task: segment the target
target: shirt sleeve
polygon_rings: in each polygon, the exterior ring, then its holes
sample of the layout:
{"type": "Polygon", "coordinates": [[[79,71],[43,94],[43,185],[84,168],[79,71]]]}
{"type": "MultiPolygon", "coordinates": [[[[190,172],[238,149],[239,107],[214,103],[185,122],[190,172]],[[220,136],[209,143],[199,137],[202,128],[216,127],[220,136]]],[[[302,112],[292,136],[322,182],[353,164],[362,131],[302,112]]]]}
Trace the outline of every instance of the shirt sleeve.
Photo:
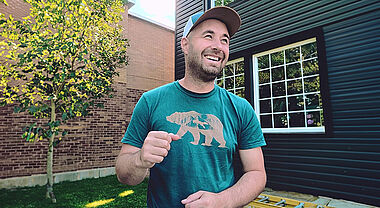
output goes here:
{"type": "Polygon", "coordinates": [[[245,102],[243,102],[242,111],[241,118],[241,128],[239,141],[240,139],[239,145],[239,149],[249,149],[258,147],[263,146],[267,145],[266,144],[261,128],[260,124],[256,116],[256,114],[254,110],[250,104],[245,100],[245,102]]]}
{"type": "Polygon", "coordinates": [[[132,117],[125,134],[121,141],[122,143],[129,144],[136,147],[141,148],[143,145],[145,139],[150,129],[150,124],[149,117],[150,119],[148,105],[145,97],[144,94],[143,95],[139,100],[136,105],[133,111],[132,117]]]}

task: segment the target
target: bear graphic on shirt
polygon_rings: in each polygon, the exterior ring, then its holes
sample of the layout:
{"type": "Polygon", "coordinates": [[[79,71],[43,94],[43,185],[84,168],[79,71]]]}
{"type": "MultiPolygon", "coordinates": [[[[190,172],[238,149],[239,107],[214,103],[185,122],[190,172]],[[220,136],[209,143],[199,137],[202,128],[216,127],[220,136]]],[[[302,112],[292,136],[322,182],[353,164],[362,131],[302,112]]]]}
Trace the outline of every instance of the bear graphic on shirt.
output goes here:
{"type": "Polygon", "coordinates": [[[188,132],[189,132],[193,135],[194,141],[190,142],[192,144],[197,145],[199,144],[200,136],[201,134],[205,136],[205,142],[200,145],[207,146],[212,146],[211,142],[215,139],[220,145],[217,147],[226,147],[226,142],[223,135],[223,125],[217,117],[211,114],[201,114],[195,111],[188,112],[176,112],[166,117],[167,121],[180,125],[180,129],[178,130],[177,135],[181,137],[188,132]]]}

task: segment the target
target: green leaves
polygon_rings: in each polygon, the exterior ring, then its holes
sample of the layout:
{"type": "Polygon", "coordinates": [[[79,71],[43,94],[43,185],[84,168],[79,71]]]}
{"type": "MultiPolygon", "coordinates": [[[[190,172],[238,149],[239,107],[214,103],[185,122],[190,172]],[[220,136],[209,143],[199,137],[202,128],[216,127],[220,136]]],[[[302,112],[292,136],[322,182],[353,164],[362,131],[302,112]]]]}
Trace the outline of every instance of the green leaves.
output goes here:
{"type": "MultiPolygon", "coordinates": [[[[65,1],[59,0],[40,1],[26,0],[30,5],[30,15],[19,21],[0,15],[0,56],[4,61],[0,66],[0,104],[4,105],[16,103],[14,110],[15,113],[26,111],[37,119],[45,118],[42,122],[46,122],[46,118],[50,118],[46,125],[30,125],[22,137],[28,141],[35,141],[42,138],[47,138],[60,132],[60,126],[75,117],[88,115],[89,107],[104,107],[102,103],[96,100],[106,97],[111,97],[113,90],[112,85],[114,77],[118,75],[117,68],[126,66],[128,62],[127,50],[128,41],[122,34],[122,29],[118,23],[122,20],[123,0],[69,0],[65,1]],[[55,114],[59,115],[55,120],[51,117],[55,114]],[[58,107],[53,108],[51,101],[58,107]]],[[[67,131],[61,135],[66,135],[67,131]]]]}

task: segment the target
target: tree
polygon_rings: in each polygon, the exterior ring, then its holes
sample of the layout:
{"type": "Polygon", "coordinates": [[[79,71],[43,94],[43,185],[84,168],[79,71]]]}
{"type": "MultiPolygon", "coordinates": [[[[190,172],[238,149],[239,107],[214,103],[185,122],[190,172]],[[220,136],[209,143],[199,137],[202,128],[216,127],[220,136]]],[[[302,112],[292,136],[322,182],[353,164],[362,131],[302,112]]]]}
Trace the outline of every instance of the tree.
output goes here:
{"type": "Polygon", "coordinates": [[[7,19],[4,14],[0,14],[0,102],[1,106],[12,105],[15,113],[27,112],[36,118],[36,122],[24,128],[22,138],[30,142],[36,142],[42,140],[48,140],[47,164],[47,196],[56,202],[53,192],[53,149],[68,132],[61,128],[70,118],[87,116],[90,107],[102,107],[101,98],[112,95],[113,90],[112,86],[114,77],[118,75],[117,68],[128,65],[127,47],[129,41],[122,36],[122,28],[118,23],[122,20],[123,0],[26,0],[30,5],[30,15],[20,20],[16,20],[10,15],[7,19]]]}

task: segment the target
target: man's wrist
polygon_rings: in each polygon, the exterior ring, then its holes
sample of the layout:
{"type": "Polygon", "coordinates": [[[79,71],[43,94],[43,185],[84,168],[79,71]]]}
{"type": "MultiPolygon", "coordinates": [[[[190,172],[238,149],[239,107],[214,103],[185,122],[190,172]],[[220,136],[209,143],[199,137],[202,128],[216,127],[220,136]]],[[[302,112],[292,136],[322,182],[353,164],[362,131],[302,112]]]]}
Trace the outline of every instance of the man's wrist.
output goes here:
{"type": "Polygon", "coordinates": [[[135,167],[139,169],[143,169],[148,170],[148,168],[146,168],[143,164],[143,162],[141,158],[141,150],[140,150],[136,152],[134,156],[135,158],[135,167]]]}
{"type": "Polygon", "coordinates": [[[232,208],[235,206],[232,204],[233,200],[231,199],[231,195],[228,190],[225,190],[217,194],[218,200],[222,206],[220,207],[227,208],[232,208]]]}

